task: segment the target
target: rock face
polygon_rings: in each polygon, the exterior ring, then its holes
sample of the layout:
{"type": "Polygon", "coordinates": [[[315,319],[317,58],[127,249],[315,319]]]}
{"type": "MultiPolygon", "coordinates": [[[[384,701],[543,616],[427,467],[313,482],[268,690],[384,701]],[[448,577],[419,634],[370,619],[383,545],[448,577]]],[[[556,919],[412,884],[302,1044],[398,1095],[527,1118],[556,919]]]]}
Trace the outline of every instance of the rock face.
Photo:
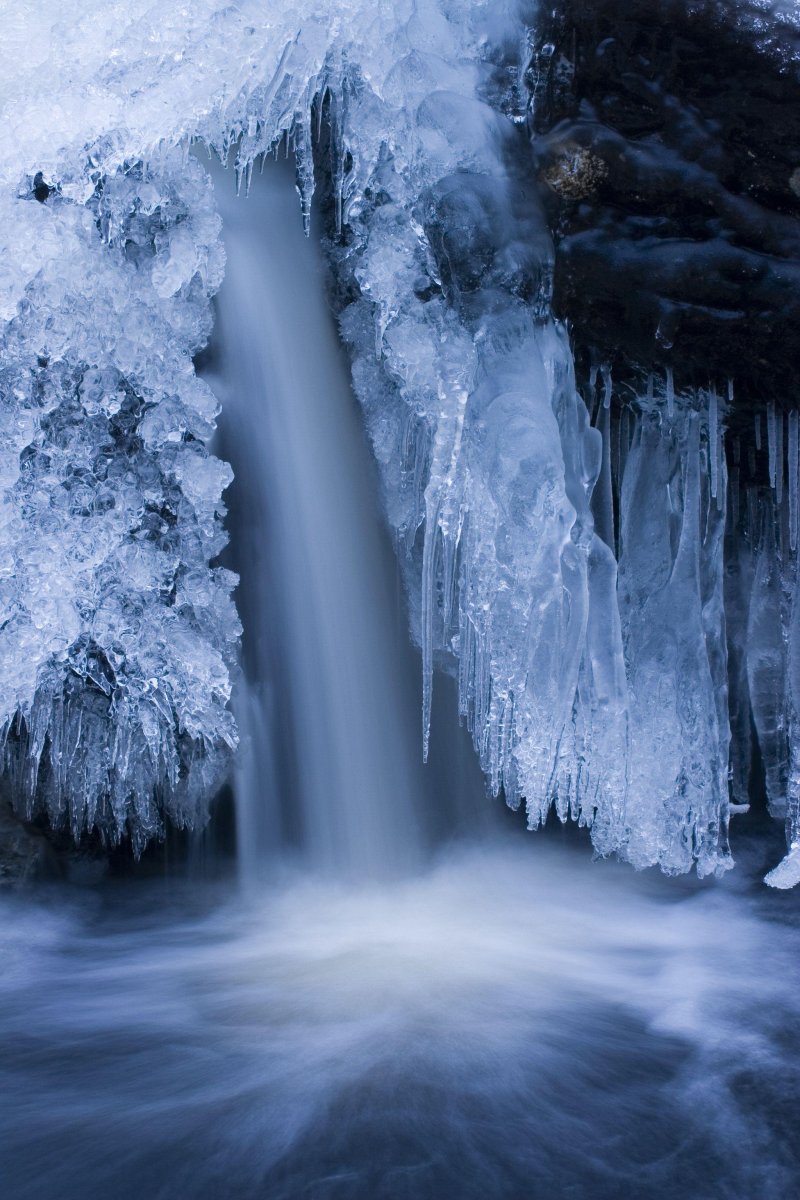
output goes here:
{"type": "Polygon", "coordinates": [[[6,798],[0,798],[0,887],[17,886],[29,881],[57,873],[57,865],[53,850],[44,836],[35,832],[16,817],[10,804],[6,798]]]}
{"type": "Polygon", "coordinates": [[[756,400],[772,396],[800,356],[800,25],[788,6],[684,0],[562,0],[540,30],[529,73],[535,154],[557,242],[554,302],[557,314],[571,321],[576,341],[619,369],[623,363],[681,367],[685,383],[697,386],[736,374],[740,393],[756,400]]]}

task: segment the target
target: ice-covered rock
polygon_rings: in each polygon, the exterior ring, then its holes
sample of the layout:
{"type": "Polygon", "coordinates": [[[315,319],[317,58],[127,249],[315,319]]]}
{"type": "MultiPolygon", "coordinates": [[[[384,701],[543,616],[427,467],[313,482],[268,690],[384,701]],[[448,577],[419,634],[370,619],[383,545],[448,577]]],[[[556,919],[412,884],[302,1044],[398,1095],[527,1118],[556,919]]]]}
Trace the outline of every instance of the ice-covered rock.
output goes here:
{"type": "Polygon", "coordinates": [[[780,863],[765,876],[765,882],[771,887],[782,890],[786,890],[795,887],[800,881],[800,844],[794,843],[780,863]]]}
{"type": "MultiPolygon", "coordinates": [[[[140,155],[116,172],[98,168],[86,146],[71,160],[67,148],[52,142],[48,185],[31,169],[16,174],[20,147],[4,146],[2,208],[3,269],[0,340],[2,456],[3,619],[0,640],[3,754],[15,804],[27,816],[44,807],[54,825],[68,825],[76,839],[95,827],[108,843],[129,835],[137,851],[170,820],[181,826],[202,819],[237,739],[228,706],[230,664],[238,633],[230,572],[208,566],[224,544],[221,495],[232,473],[205,450],[218,408],[213,393],[194,374],[191,357],[206,340],[211,324],[209,296],[221,280],[224,262],[208,176],[181,148],[161,149],[157,166],[147,166],[140,155]],[[84,191],[75,191],[82,170],[84,191]]],[[[43,123],[29,112],[33,153],[60,125],[43,123]]],[[[8,103],[12,114],[26,97],[15,89],[8,103]]]]}

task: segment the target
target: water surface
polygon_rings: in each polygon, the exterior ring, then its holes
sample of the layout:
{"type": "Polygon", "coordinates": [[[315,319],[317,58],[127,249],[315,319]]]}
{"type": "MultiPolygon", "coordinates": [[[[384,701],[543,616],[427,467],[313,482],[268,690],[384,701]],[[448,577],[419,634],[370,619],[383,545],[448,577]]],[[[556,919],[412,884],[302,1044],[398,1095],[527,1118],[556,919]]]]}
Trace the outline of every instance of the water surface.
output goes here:
{"type": "Polygon", "coordinates": [[[799,938],[792,897],[765,897],[744,878],[706,886],[642,876],[542,838],[497,839],[487,846],[454,848],[415,880],[357,887],[290,873],[243,895],[234,884],[108,884],[87,892],[56,888],[35,900],[2,898],[0,1004],[0,1133],[7,1200],[136,1199],[396,1200],[654,1197],[790,1197],[800,1181],[796,1127],[800,1001],[796,989],[799,938]]]}

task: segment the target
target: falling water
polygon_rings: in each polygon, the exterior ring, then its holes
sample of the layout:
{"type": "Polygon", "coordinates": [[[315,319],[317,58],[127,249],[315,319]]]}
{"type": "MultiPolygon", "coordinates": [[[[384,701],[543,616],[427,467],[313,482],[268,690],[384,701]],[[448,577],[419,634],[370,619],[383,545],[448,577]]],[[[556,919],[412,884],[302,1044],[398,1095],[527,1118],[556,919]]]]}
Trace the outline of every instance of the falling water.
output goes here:
{"type": "Polygon", "coordinates": [[[303,236],[299,207],[288,167],[271,163],[246,196],[237,196],[232,172],[217,171],[215,187],[223,217],[227,267],[218,305],[225,415],[225,453],[233,463],[240,504],[233,516],[234,563],[242,578],[237,598],[245,627],[244,681],[236,706],[244,743],[235,786],[241,862],[247,876],[257,871],[267,852],[293,836],[312,867],[360,878],[405,870],[418,855],[416,713],[404,707],[399,639],[391,618],[392,571],[381,542],[372,467],[324,294],[322,270],[312,241],[303,236]]]}

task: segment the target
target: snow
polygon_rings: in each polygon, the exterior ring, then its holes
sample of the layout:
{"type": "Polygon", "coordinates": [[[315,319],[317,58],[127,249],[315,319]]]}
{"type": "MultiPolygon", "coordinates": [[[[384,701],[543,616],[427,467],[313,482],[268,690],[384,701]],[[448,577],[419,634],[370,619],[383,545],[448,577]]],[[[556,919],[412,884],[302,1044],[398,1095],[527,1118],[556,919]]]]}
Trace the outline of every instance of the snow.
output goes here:
{"type": "Polygon", "coordinates": [[[765,876],[765,883],[774,888],[784,890],[790,889],[800,883],[800,844],[794,843],[787,854],[781,862],[765,876]]]}

